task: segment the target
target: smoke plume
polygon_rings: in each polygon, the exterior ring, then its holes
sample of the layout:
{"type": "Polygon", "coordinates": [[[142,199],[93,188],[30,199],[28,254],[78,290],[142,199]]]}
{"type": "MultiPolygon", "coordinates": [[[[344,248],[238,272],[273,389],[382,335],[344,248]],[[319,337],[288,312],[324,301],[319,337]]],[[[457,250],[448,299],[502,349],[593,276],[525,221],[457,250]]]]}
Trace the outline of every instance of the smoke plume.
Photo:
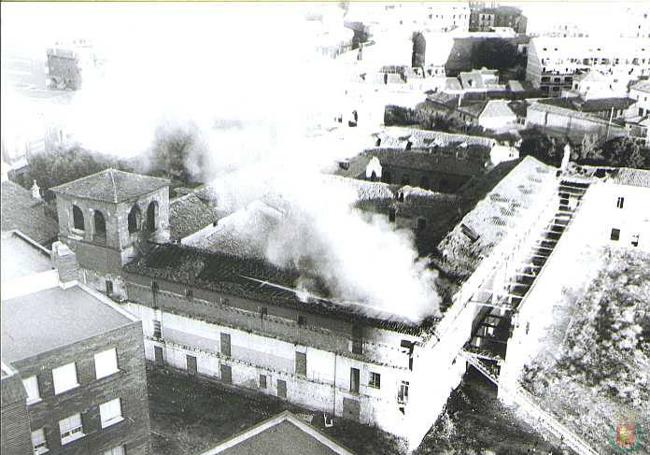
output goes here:
{"type": "Polygon", "coordinates": [[[323,177],[322,169],[349,152],[326,132],[345,105],[345,74],[335,62],[315,50],[324,43],[324,23],[342,25],[342,11],[333,5],[322,5],[327,22],[305,21],[305,8],[315,9],[320,5],[162,4],[113,5],[51,5],[49,27],[72,34],[71,10],[83,15],[84,37],[95,43],[97,53],[105,63],[97,74],[88,73],[68,112],[66,128],[87,148],[125,158],[151,151],[155,144],[177,134],[190,136],[186,167],[198,179],[211,184],[221,210],[246,214],[252,204],[269,205],[277,216],[269,223],[247,223],[242,238],[256,239],[266,259],[277,265],[295,267],[306,272],[296,287],[308,288],[315,274],[325,283],[333,299],[343,302],[354,302],[391,313],[413,322],[438,312],[438,298],[435,292],[435,276],[417,256],[410,232],[397,230],[380,217],[364,214],[353,207],[359,195],[354,187],[323,177]]]}

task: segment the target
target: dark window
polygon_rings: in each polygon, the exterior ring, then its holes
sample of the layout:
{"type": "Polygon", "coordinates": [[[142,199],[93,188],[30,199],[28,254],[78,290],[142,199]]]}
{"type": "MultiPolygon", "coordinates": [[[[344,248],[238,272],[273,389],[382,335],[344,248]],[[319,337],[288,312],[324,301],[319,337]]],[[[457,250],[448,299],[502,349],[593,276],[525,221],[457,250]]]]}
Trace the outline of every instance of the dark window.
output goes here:
{"type": "Polygon", "coordinates": [[[130,211],[128,215],[128,228],[130,234],[136,232],[140,229],[141,221],[141,212],[138,206],[134,205],[130,211]]]}
{"type": "Polygon", "coordinates": [[[95,239],[101,241],[106,241],[106,224],[104,216],[101,211],[95,210],[93,217],[94,231],[95,239]]]}
{"type": "Polygon", "coordinates": [[[277,396],[281,398],[286,398],[287,396],[287,388],[286,381],[278,379],[277,382],[277,396]]]}
{"type": "Polygon", "coordinates": [[[268,308],[266,307],[261,307],[260,310],[260,317],[263,318],[267,316],[268,314],[268,308]]]}
{"type": "Polygon", "coordinates": [[[221,347],[220,351],[222,355],[229,356],[231,356],[231,338],[230,334],[225,333],[221,333],[220,338],[221,347]]]}
{"type": "Polygon", "coordinates": [[[266,389],[267,387],[267,376],[265,375],[260,375],[259,380],[259,388],[262,389],[266,389]]]}
{"type": "Polygon", "coordinates": [[[187,355],[186,357],[187,369],[189,374],[192,375],[196,375],[197,373],[197,359],[196,357],[191,355],[187,355]]]}
{"type": "Polygon", "coordinates": [[[407,141],[405,149],[408,151],[409,149],[410,151],[412,147],[412,143],[411,141],[407,141]]]}
{"type": "Polygon", "coordinates": [[[624,197],[618,197],[617,202],[617,208],[623,208],[624,204],[624,197]]]}
{"type": "Polygon", "coordinates": [[[147,209],[146,226],[147,230],[152,232],[156,230],[156,216],[158,211],[157,208],[157,201],[153,201],[148,205],[147,209]]]}
{"type": "Polygon", "coordinates": [[[377,176],[375,171],[372,171],[370,179],[372,182],[376,182],[377,180],[377,176]]]}
{"type": "Polygon", "coordinates": [[[304,316],[300,315],[299,315],[297,319],[297,323],[300,325],[302,325],[306,324],[306,318],[304,316]]]}
{"type": "Polygon", "coordinates": [[[231,366],[223,364],[221,364],[220,367],[221,377],[221,381],[227,384],[232,384],[232,371],[231,366]]]}
{"type": "Polygon", "coordinates": [[[85,228],[84,221],[84,217],[83,213],[81,209],[75,205],[73,205],[73,218],[74,228],[78,230],[82,230],[82,232],[85,228]]]}
{"type": "Polygon", "coordinates": [[[356,368],[351,368],[350,371],[350,392],[355,393],[359,393],[359,382],[360,370],[356,368]]]}
{"type": "Polygon", "coordinates": [[[307,368],[307,364],[306,353],[296,352],[295,355],[295,371],[297,375],[306,376],[307,368]]]}
{"type": "Polygon", "coordinates": [[[390,208],[388,218],[389,218],[389,222],[395,222],[396,220],[396,211],[394,208],[390,208]]]}
{"type": "Polygon", "coordinates": [[[153,337],[156,339],[162,339],[161,322],[157,320],[153,320],[153,337]]]}
{"type": "Polygon", "coordinates": [[[381,377],[379,373],[370,372],[369,387],[380,389],[380,383],[381,377]]]}
{"type": "Polygon", "coordinates": [[[109,280],[106,280],[105,285],[106,289],[106,293],[108,296],[112,296],[113,292],[113,282],[109,280]]]}
{"type": "Polygon", "coordinates": [[[620,229],[613,228],[611,231],[610,238],[610,239],[614,241],[618,241],[620,237],[620,229]]]}
{"type": "Polygon", "coordinates": [[[639,234],[635,234],[632,236],[632,240],[631,242],[632,246],[637,247],[638,247],[639,243],[639,234]]]}
{"type": "Polygon", "coordinates": [[[154,346],[154,352],[155,364],[160,366],[161,364],[162,366],[164,362],[163,357],[163,352],[162,347],[158,346],[154,346]]]}

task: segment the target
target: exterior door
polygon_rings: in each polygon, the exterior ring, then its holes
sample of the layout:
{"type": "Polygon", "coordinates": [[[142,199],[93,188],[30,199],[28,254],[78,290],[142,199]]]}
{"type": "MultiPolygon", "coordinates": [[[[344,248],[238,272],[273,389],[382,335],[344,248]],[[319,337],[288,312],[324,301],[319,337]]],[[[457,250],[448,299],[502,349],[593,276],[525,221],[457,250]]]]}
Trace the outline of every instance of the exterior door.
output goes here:
{"type": "Polygon", "coordinates": [[[223,364],[221,364],[220,367],[221,375],[221,381],[227,384],[232,384],[232,373],[231,366],[223,364]]]}
{"type": "Polygon", "coordinates": [[[190,375],[196,375],[197,373],[197,360],[195,356],[188,355],[186,356],[187,366],[187,370],[190,375]]]}
{"type": "Polygon", "coordinates": [[[154,352],[155,364],[159,366],[161,366],[164,364],[162,347],[156,346],[154,348],[154,352]]]}
{"type": "Polygon", "coordinates": [[[360,402],[357,400],[347,398],[343,398],[343,417],[352,420],[359,421],[360,417],[360,402]]]}

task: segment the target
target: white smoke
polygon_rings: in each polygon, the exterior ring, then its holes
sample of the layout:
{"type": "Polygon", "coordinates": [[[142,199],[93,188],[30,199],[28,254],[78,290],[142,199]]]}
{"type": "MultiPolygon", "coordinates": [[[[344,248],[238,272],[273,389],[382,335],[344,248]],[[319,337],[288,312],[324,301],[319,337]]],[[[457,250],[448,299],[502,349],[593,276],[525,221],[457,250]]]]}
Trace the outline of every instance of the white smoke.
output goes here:
{"type": "MultiPolygon", "coordinates": [[[[323,131],[345,104],[343,73],[335,62],[314,51],[323,40],[319,23],[305,21],[305,5],[197,4],[120,5],[116,11],[105,6],[67,4],[50,6],[51,22],[71,34],[75,27],[68,15],[84,22],[84,37],[95,43],[97,53],[106,61],[101,74],[86,77],[73,102],[67,120],[70,131],[86,148],[121,157],[137,156],[150,149],[156,138],[168,131],[179,130],[193,134],[192,153],[187,166],[203,180],[212,183],[221,208],[233,213],[260,199],[269,202],[271,197],[282,215],[271,230],[256,232],[254,222],[244,237],[265,239],[265,255],[272,263],[317,272],[337,300],[364,303],[414,321],[438,312],[438,298],[434,290],[435,276],[417,256],[410,234],[395,229],[379,217],[368,217],[353,208],[357,191],[347,186],[325,183],[319,172],[342,152],[323,131]]],[[[330,4],[327,14],[340,14],[330,4]]]]}

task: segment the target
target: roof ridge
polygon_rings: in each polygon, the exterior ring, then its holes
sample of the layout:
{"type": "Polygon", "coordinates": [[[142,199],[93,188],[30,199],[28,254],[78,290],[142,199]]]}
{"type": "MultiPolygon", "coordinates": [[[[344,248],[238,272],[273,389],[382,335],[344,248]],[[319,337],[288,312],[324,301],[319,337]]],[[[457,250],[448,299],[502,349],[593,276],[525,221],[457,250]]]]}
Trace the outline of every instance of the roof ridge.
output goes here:
{"type": "Polygon", "coordinates": [[[116,186],[114,177],[113,172],[114,169],[110,168],[109,167],[108,172],[111,178],[112,185],[113,191],[113,195],[114,199],[113,202],[117,203],[118,200],[117,195],[117,188],[116,186]]]}

